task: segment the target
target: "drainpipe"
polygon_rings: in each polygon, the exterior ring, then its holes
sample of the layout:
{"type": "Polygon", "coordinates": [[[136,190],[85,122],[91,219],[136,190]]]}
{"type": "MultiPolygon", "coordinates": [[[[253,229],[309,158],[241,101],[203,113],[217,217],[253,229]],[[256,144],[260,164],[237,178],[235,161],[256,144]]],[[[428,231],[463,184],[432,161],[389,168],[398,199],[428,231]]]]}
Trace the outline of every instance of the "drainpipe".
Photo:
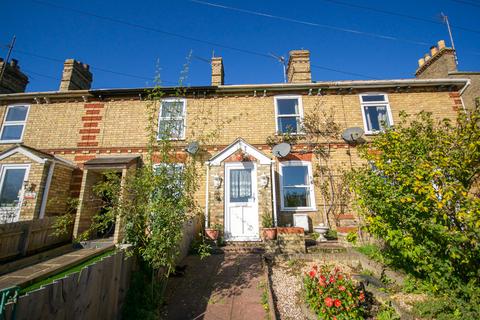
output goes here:
{"type": "Polygon", "coordinates": [[[205,205],[205,229],[208,228],[209,214],[209,172],[210,163],[208,162],[206,162],[206,186],[205,205]]]}
{"type": "Polygon", "coordinates": [[[51,183],[53,175],[55,165],[55,161],[51,161],[44,190],[42,197],[42,201],[39,215],[39,219],[43,219],[44,217],[47,203],[49,190],[51,183]]]}
{"type": "Polygon", "coordinates": [[[275,160],[272,160],[271,163],[272,189],[273,206],[274,226],[277,227],[278,225],[277,212],[276,193],[276,187],[275,172],[274,168],[275,164],[275,160]]]}
{"type": "Polygon", "coordinates": [[[460,97],[462,104],[463,110],[465,114],[467,113],[465,105],[463,99],[463,94],[467,88],[471,85],[471,80],[469,79],[463,88],[459,91],[460,97]]]}

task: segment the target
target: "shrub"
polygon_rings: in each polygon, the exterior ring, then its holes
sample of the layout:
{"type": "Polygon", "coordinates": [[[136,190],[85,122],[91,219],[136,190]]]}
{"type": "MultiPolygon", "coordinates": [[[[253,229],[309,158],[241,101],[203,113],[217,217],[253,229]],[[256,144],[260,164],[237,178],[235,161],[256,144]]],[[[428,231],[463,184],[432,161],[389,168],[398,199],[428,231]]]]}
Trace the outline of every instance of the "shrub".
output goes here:
{"type": "Polygon", "coordinates": [[[346,239],[348,242],[353,244],[354,245],[356,244],[358,237],[358,236],[357,232],[349,232],[346,237],[346,239]]]}
{"type": "Polygon", "coordinates": [[[439,121],[433,118],[431,114],[423,112],[411,117],[403,113],[395,126],[382,132],[369,143],[360,148],[360,154],[369,164],[352,172],[352,186],[357,196],[358,203],[365,218],[366,230],[378,238],[383,239],[385,257],[395,264],[418,277],[431,281],[438,292],[452,290],[468,283],[478,286],[480,277],[480,199],[479,195],[480,149],[480,113],[478,109],[467,115],[461,112],[456,123],[447,120],[439,121]]]}
{"type": "Polygon", "coordinates": [[[364,310],[362,303],[365,299],[365,292],[357,287],[349,277],[341,272],[339,268],[331,269],[327,266],[318,267],[314,265],[311,270],[305,274],[304,281],[304,285],[307,304],[320,318],[325,320],[334,319],[338,320],[345,319],[363,319],[364,310]]]}

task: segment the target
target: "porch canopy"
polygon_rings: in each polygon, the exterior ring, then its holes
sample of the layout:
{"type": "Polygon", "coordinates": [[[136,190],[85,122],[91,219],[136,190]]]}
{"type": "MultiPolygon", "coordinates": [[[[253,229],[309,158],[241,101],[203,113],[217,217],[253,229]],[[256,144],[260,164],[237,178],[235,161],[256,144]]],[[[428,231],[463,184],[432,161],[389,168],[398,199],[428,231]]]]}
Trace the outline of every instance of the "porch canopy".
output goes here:
{"type": "Polygon", "coordinates": [[[269,165],[272,163],[272,160],[259,150],[251,145],[241,138],[237,138],[236,140],[207,161],[207,164],[217,166],[221,164],[225,160],[238,151],[242,151],[258,160],[260,164],[269,165]]]}
{"type": "Polygon", "coordinates": [[[129,156],[107,157],[100,157],[89,160],[84,163],[84,168],[87,169],[125,169],[129,167],[133,164],[138,164],[140,156],[129,156]]]}

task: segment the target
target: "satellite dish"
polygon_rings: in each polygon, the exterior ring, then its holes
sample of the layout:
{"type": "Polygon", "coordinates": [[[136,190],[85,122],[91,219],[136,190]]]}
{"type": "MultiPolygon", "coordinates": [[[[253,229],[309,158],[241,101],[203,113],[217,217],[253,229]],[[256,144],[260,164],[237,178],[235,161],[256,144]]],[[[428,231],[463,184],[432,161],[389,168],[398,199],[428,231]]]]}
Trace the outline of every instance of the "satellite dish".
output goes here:
{"type": "Polygon", "coordinates": [[[192,154],[192,155],[197,153],[199,149],[199,143],[196,141],[192,141],[194,142],[189,143],[186,148],[185,150],[190,154],[192,154]]]}
{"type": "Polygon", "coordinates": [[[356,142],[360,139],[361,139],[364,133],[364,131],[362,128],[356,127],[353,127],[345,129],[341,135],[343,139],[347,142],[352,143],[356,142]]]}
{"type": "Polygon", "coordinates": [[[275,145],[272,150],[274,156],[279,157],[283,157],[287,156],[290,152],[291,151],[291,147],[290,144],[286,143],[282,143],[275,145]]]}

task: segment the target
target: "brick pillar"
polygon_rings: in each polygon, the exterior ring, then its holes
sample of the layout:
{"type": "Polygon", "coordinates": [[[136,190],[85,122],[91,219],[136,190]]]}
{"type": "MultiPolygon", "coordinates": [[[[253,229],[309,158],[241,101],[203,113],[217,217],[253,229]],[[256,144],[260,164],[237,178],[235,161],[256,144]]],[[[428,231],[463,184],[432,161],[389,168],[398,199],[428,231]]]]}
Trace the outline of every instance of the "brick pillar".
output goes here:
{"type": "Polygon", "coordinates": [[[80,193],[79,202],[74,226],[73,235],[76,239],[79,236],[91,226],[91,222],[92,218],[95,214],[99,212],[100,207],[102,203],[100,199],[96,198],[93,192],[93,186],[97,183],[102,180],[102,174],[91,170],[85,169],[83,175],[80,193]]]}

